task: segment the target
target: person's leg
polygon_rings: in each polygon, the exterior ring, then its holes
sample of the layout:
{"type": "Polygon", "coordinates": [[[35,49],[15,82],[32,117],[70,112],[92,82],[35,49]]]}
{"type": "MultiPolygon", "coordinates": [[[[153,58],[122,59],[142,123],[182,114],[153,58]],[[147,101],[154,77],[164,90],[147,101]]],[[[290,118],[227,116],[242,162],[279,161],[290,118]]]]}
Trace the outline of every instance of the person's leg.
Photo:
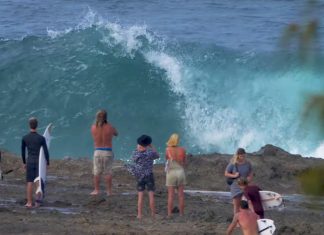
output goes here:
{"type": "Polygon", "coordinates": [[[146,177],[145,176],[145,180],[147,187],[147,188],[149,195],[149,203],[151,211],[151,215],[154,219],[155,217],[155,205],[154,196],[155,186],[155,182],[153,172],[152,174],[146,177]]]}
{"type": "Polygon", "coordinates": [[[104,157],[103,162],[103,171],[105,175],[106,187],[106,194],[109,195],[107,196],[112,195],[112,170],[113,160],[113,156],[112,152],[107,154],[111,154],[112,156],[110,156],[104,157]]]}
{"type": "Polygon", "coordinates": [[[234,198],[233,199],[233,206],[234,212],[233,210],[234,214],[234,215],[239,212],[241,197],[242,196],[238,196],[234,198]]]}
{"type": "Polygon", "coordinates": [[[26,179],[27,183],[26,188],[26,192],[27,202],[25,206],[29,208],[31,208],[33,205],[33,188],[34,180],[38,175],[38,166],[37,164],[33,164],[29,163],[26,167],[26,179]]]}
{"type": "Polygon", "coordinates": [[[183,216],[184,214],[184,186],[182,185],[178,187],[178,194],[179,206],[180,216],[183,216]]]}
{"type": "Polygon", "coordinates": [[[167,211],[168,217],[171,217],[172,215],[173,204],[174,196],[174,187],[172,186],[168,186],[168,200],[167,211]]]}
{"type": "Polygon", "coordinates": [[[92,195],[98,195],[100,190],[100,183],[101,167],[100,157],[98,156],[94,156],[93,165],[93,174],[94,174],[93,178],[94,190],[89,194],[92,195]]]}
{"type": "Polygon", "coordinates": [[[155,217],[155,212],[156,214],[155,210],[155,206],[154,195],[154,191],[149,191],[149,202],[151,211],[151,215],[154,219],[155,217]]]}
{"type": "Polygon", "coordinates": [[[26,192],[27,194],[27,200],[26,207],[32,207],[32,202],[33,186],[33,182],[27,182],[26,192]]]}
{"type": "Polygon", "coordinates": [[[93,179],[94,187],[94,191],[93,191],[89,194],[94,195],[98,195],[99,193],[100,176],[101,175],[94,175],[93,179]]]}
{"type": "Polygon", "coordinates": [[[139,191],[138,194],[138,210],[137,217],[138,219],[142,219],[142,213],[143,199],[144,193],[143,191],[139,191]]]}
{"type": "Polygon", "coordinates": [[[105,177],[106,185],[106,191],[107,195],[110,195],[108,196],[112,195],[112,176],[111,174],[107,174],[105,177]]]}

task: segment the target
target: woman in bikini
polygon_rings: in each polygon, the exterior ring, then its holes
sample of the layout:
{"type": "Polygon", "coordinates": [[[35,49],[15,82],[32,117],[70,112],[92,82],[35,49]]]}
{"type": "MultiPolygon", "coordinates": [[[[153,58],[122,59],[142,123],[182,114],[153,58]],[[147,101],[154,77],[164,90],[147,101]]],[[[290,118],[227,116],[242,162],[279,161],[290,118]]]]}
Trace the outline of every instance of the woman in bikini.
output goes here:
{"type": "Polygon", "coordinates": [[[184,187],[186,183],[186,179],[185,174],[184,167],[186,163],[186,150],[182,147],[178,146],[179,142],[179,134],[172,134],[167,142],[166,154],[165,156],[167,161],[166,172],[166,185],[168,189],[168,204],[167,208],[168,212],[168,217],[172,216],[173,203],[175,191],[175,189],[178,189],[178,200],[179,206],[180,216],[184,215],[184,187]]]}

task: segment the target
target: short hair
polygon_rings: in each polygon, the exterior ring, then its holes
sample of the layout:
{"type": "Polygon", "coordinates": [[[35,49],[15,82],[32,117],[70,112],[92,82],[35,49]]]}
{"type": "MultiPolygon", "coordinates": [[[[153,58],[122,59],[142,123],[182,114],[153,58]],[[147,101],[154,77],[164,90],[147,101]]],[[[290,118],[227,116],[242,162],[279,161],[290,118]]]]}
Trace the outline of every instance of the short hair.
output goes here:
{"type": "Polygon", "coordinates": [[[249,209],[249,206],[247,201],[243,200],[241,200],[240,203],[240,207],[243,209],[249,209]]]}
{"type": "Polygon", "coordinates": [[[166,144],[166,145],[170,147],[174,147],[178,145],[179,143],[179,135],[175,133],[173,133],[170,137],[166,144]]]}
{"type": "Polygon", "coordinates": [[[242,177],[240,178],[239,178],[237,182],[239,186],[247,186],[248,185],[248,181],[247,178],[243,177],[242,177]]]}
{"type": "Polygon", "coordinates": [[[106,122],[107,124],[107,111],[105,110],[99,110],[96,114],[96,127],[100,126],[101,128],[106,122]]]}
{"type": "Polygon", "coordinates": [[[29,120],[29,127],[32,129],[36,129],[38,125],[38,122],[36,118],[35,117],[31,117],[29,120]]]}

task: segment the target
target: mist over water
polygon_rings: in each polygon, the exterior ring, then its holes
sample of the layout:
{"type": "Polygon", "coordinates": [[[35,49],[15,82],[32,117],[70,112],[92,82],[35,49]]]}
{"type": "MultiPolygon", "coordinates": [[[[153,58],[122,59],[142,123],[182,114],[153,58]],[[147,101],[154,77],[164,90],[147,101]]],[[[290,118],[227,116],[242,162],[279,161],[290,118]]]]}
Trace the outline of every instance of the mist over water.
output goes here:
{"type": "Polygon", "coordinates": [[[142,134],[150,134],[161,153],[169,136],[174,132],[178,132],[182,138],[182,144],[192,153],[203,153],[212,152],[233,153],[238,146],[247,148],[248,153],[255,151],[266,144],[274,144],[290,152],[323,157],[322,137],[314,126],[303,124],[301,115],[306,95],[323,92],[323,57],[318,56],[318,61],[309,67],[301,65],[293,55],[287,55],[280,52],[258,51],[224,47],[213,44],[175,40],[160,35],[143,24],[126,25],[110,21],[90,9],[84,18],[77,26],[61,30],[47,29],[47,35],[31,35],[18,39],[0,39],[0,119],[0,146],[19,154],[21,137],[28,131],[27,121],[30,116],[36,116],[40,121],[40,133],[50,121],[54,124],[51,152],[53,157],[71,156],[76,157],[91,156],[93,150],[90,128],[97,110],[103,108],[108,110],[108,118],[121,134],[114,142],[114,150],[118,159],[127,159],[136,144],[136,138],[142,134]]]}

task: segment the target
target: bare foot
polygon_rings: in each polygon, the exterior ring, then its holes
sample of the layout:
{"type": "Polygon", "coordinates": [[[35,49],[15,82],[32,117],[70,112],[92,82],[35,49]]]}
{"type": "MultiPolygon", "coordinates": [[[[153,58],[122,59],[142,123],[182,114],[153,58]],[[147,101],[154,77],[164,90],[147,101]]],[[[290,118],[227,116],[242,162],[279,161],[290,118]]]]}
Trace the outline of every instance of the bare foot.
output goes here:
{"type": "Polygon", "coordinates": [[[24,205],[26,206],[25,207],[28,209],[34,208],[33,207],[33,205],[29,203],[28,203],[24,205]]]}
{"type": "Polygon", "coordinates": [[[142,220],[142,216],[139,216],[138,214],[137,218],[138,220],[142,220]]]}
{"type": "Polygon", "coordinates": [[[95,190],[94,191],[90,193],[90,195],[95,196],[99,194],[99,191],[95,190]]]}
{"type": "Polygon", "coordinates": [[[113,194],[112,193],[107,191],[106,194],[108,196],[112,196],[113,194]]]}

